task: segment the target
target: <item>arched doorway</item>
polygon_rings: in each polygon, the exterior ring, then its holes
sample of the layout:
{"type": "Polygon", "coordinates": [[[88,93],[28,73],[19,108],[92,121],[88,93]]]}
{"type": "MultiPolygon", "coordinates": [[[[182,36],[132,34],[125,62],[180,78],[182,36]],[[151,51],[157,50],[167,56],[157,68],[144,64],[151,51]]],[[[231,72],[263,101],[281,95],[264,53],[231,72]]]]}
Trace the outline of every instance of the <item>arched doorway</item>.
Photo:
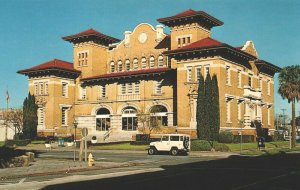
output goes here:
{"type": "Polygon", "coordinates": [[[153,125],[164,126],[168,126],[168,114],[167,116],[168,111],[167,111],[166,107],[165,107],[161,105],[157,105],[153,106],[150,110],[150,123],[153,127],[153,125]]]}
{"type": "Polygon", "coordinates": [[[137,128],[138,121],[137,120],[137,110],[133,107],[127,107],[123,110],[122,115],[122,130],[129,131],[135,131],[137,128]]]}
{"type": "Polygon", "coordinates": [[[97,111],[96,116],[96,130],[101,131],[108,131],[110,127],[110,111],[108,109],[104,108],[101,108],[97,111]]]}

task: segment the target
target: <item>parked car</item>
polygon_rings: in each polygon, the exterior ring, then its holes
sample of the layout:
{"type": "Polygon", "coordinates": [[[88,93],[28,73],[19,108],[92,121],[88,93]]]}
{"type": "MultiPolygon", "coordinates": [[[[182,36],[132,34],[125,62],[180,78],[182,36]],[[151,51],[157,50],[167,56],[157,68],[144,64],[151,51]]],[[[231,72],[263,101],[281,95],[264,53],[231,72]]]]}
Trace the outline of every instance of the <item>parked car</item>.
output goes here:
{"type": "MultiPolygon", "coordinates": [[[[286,131],[283,133],[284,139],[284,140],[289,141],[290,137],[289,138],[289,133],[290,132],[286,131]]],[[[299,140],[300,138],[300,132],[298,131],[296,131],[296,140],[299,140]]]]}
{"type": "Polygon", "coordinates": [[[188,153],[190,150],[190,136],[185,134],[162,134],[161,137],[160,141],[155,142],[151,142],[148,150],[148,154],[151,155],[155,154],[159,152],[168,152],[172,155],[174,156],[178,154],[179,153],[188,153]]]}

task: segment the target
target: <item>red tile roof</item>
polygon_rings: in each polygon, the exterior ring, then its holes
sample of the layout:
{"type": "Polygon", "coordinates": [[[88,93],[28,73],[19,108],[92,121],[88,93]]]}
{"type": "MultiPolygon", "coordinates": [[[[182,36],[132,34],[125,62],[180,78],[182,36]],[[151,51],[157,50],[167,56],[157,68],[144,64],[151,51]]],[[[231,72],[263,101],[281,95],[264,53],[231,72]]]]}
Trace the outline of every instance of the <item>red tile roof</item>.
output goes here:
{"type": "Polygon", "coordinates": [[[164,39],[161,39],[163,40],[159,42],[155,47],[155,49],[163,49],[165,48],[170,49],[171,45],[171,35],[166,35],[164,39]]]}
{"type": "Polygon", "coordinates": [[[114,73],[105,74],[97,76],[90,77],[81,79],[84,81],[86,81],[96,79],[113,78],[118,77],[122,77],[136,75],[142,75],[154,73],[160,73],[170,71],[175,69],[169,68],[163,67],[165,68],[158,68],[148,69],[133,71],[118,72],[114,73]]]}
{"type": "Polygon", "coordinates": [[[213,39],[209,37],[203,39],[190,44],[177,49],[167,51],[164,53],[170,53],[181,52],[187,50],[191,50],[204,48],[213,47],[217,47],[221,46],[226,45],[226,44],[213,39]]]}
{"type": "Polygon", "coordinates": [[[194,14],[198,13],[192,9],[188,9],[188,10],[182,12],[175,15],[175,16],[179,17],[193,14],[194,14]]]}
{"type": "Polygon", "coordinates": [[[80,71],[74,69],[73,67],[73,63],[68,62],[57,59],[55,59],[50,61],[49,61],[33,67],[26,69],[17,71],[17,73],[23,74],[34,71],[38,71],[51,69],[64,70],[74,72],[80,73],[80,71]]]}
{"type": "Polygon", "coordinates": [[[84,31],[77,34],[68,36],[62,37],[64,40],[72,42],[71,41],[78,38],[92,36],[98,38],[107,40],[110,43],[115,43],[120,41],[120,40],[110,36],[104,34],[97,31],[92,28],[89,29],[84,31]]]}
{"type": "Polygon", "coordinates": [[[186,49],[203,48],[206,47],[219,46],[225,44],[223,43],[222,43],[209,37],[205,38],[201,40],[195,42],[185,46],[179,49],[185,50],[186,49]]]}
{"type": "Polygon", "coordinates": [[[204,22],[207,24],[205,25],[210,25],[210,27],[219,26],[223,25],[224,23],[216,18],[210,15],[203,11],[195,11],[191,9],[187,9],[189,10],[184,11],[173,16],[162,18],[157,19],[157,21],[164,24],[168,26],[172,26],[176,25],[176,22],[173,21],[190,22],[192,22],[187,20],[182,20],[182,18],[191,18],[193,22],[198,21],[198,23],[204,22]],[[171,21],[173,22],[170,22],[171,21]]]}

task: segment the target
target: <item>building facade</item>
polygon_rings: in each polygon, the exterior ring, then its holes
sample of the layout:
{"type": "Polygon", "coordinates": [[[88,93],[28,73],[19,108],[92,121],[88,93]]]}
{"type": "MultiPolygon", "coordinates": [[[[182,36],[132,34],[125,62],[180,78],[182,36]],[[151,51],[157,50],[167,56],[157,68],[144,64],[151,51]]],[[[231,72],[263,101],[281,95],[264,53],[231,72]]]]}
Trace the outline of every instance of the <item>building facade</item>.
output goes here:
{"type": "Polygon", "coordinates": [[[274,75],[280,68],[259,58],[253,42],[247,41],[242,47],[234,47],[211,38],[211,28],[223,25],[221,21],[202,11],[195,11],[190,9],[174,16],[157,19],[162,24],[154,27],[146,23],[142,23],[136,26],[133,31],[125,31],[123,41],[101,33],[92,28],[74,35],[63,37],[63,40],[73,43],[73,63],[55,59],[28,69],[18,71],[18,73],[23,74],[29,77],[29,91],[36,96],[38,107],[38,132],[40,136],[59,135],[67,136],[74,133],[74,119],[78,124],[78,128],[88,128],[90,136],[97,136],[98,142],[126,141],[131,140],[134,135],[141,132],[141,128],[150,125],[155,121],[160,133],[186,133],[196,137],[196,113],[198,78],[202,74],[205,78],[208,72],[211,76],[215,74],[218,80],[220,103],[220,130],[230,130],[234,132],[242,126],[245,133],[255,135],[255,129],[250,127],[251,121],[258,120],[262,122],[263,128],[274,129],[274,75]],[[170,34],[164,33],[164,25],[170,28],[170,34]],[[148,116],[148,120],[143,117],[148,116]]]}

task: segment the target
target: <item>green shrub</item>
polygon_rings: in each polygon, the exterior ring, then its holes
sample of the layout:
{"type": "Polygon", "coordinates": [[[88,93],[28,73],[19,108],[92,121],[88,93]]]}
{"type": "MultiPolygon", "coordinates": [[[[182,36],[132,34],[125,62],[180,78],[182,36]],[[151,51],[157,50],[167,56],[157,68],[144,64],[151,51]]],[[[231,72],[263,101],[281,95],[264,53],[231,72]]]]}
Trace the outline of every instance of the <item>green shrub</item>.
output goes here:
{"type": "Polygon", "coordinates": [[[233,136],[232,132],[228,131],[221,131],[219,134],[219,142],[222,143],[232,143],[233,141],[233,136]]]}
{"type": "MultiPolygon", "coordinates": [[[[191,143],[191,150],[194,151],[211,151],[212,147],[211,145],[208,141],[204,140],[192,140],[191,143]]],[[[224,144],[216,142],[213,142],[214,149],[217,151],[223,151],[225,152],[230,151],[229,147],[224,144]]]]}
{"type": "MultiPolygon", "coordinates": [[[[252,135],[242,135],[242,141],[243,143],[247,143],[254,142],[255,137],[252,135]]],[[[241,136],[239,135],[234,135],[233,142],[236,143],[240,143],[241,139],[240,140],[241,136]]]]}
{"type": "Polygon", "coordinates": [[[191,150],[194,151],[210,151],[212,147],[211,146],[208,141],[204,140],[194,140],[192,141],[191,142],[191,150]]]}
{"type": "Polygon", "coordinates": [[[230,149],[226,144],[218,143],[214,143],[214,147],[216,151],[227,152],[231,151],[230,150],[230,149]]]}

